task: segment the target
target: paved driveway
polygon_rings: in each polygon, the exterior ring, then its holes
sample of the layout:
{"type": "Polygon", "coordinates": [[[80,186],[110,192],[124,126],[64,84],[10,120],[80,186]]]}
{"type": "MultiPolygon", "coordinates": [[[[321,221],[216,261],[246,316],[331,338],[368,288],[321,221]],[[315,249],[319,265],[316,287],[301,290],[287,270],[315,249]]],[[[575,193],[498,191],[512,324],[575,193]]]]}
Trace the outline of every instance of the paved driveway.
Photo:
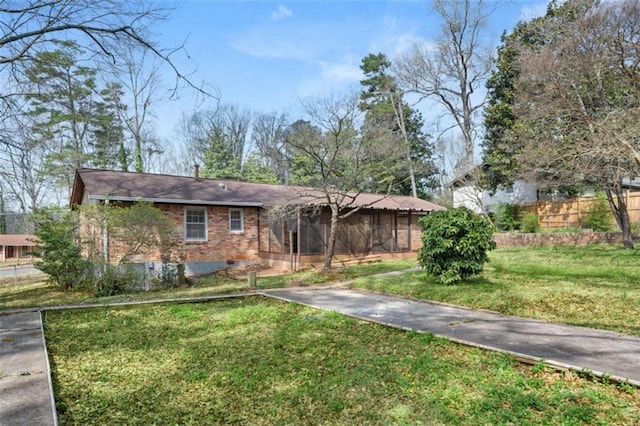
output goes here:
{"type": "Polygon", "coordinates": [[[276,289],[263,291],[262,294],[319,308],[335,311],[354,317],[405,329],[432,333],[466,344],[509,353],[527,361],[534,362],[541,360],[558,367],[580,370],[587,369],[597,375],[607,374],[614,380],[627,381],[640,387],[640,338],[619,333],[507,316],[487,311],[477,311],[443,304],[420,301],[347,289],[276,289]]]}
{"type": "Polygon", "coordinates": [[[25,274],[38,273],[42,272],[35,268],[31,265],[23,265],[16,268],[10,266],[8,267],[4,267],[0,268],[0,276],[13,276],[16,274],[21,275],[25,274]]]}

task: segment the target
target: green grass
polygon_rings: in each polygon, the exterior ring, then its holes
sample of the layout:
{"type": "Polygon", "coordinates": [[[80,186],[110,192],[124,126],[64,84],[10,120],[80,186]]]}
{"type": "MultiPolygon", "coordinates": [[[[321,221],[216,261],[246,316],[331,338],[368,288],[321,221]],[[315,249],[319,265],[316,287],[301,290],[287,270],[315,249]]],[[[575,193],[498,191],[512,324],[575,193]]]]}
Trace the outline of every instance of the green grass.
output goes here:
{"type": "Polygon", "coordinates": [[[354,287],[478,308],[493,310],[509,315],[528,317],[640,335],[640,250],[625,250],[617,246],[595,245],[584,247],[549,247],[502,249],[493,251],[482,275],[453,285],[440,285],[424,272],[413,273],[397,277],[373,278],[362,277],[356,280],[354,287]]]}
{"type": "MultiPolygon", "coordinates": [[[[19,282],[15,285],[13,276],[7,277],[0,277],[0,311],[8,309],[55,306],[67,304],[98,303],[145,300],[149,299],[183,297],[195,297],[247,291],[246,279],[234,279],[219,275],[213,275],[199,279],[191,285],[176,288],[155,290],[148,292],[139,292],[109,297],[93,297],[89,291],[76,290],[67,292],[59,290],[55,285],[48,283],[40,276],[19,276],[19,282]]],[[[407,268],[415,266],[415,260],[409,259],[389,261],[349,266],[344,268],[338,268],[328,274],[320,275],[313,271],[304,271],[272,277],[259,277],[257,282],[258,288],[275,288],[288,286],[292,282],[304,286],[349,279],[378,273],[407,268]]]]}
{"type": "Polygon", "coordinates": [[[566,424],[639,424],[640,408],[635,388],[591,382],[572,373],[555,372],[541,366],[525,367],[506,356],[460,346],[429,335],[401,331],[302,306],[254,297],[197,304],[152,305],[132,308],[103,308],[90,310],[46,312],[45,325],[60,424],[119,424],[136,425],[159,424],[387,424],[566,424]]]}

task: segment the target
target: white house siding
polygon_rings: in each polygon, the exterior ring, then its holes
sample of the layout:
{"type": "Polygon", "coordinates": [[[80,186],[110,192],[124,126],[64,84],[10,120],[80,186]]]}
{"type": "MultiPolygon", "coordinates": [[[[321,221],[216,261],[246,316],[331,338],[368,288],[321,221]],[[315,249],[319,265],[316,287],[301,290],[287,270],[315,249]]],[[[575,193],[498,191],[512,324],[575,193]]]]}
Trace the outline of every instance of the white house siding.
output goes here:
{"type": "Polygon", "coordinates": [[[479,189],[471,185],[458,187],[453,189],[453,207],[466,207],[477,213],[483,213],[483,200],[486,192],[479,189]]]}
{"type": "Polygon", "coordinates": [[[453,191],[453,207],[465,206],[477,213],[490,212],[495,212],[501,203],[514,204],[524,204],[537,201],[537,189],[535,185],[519,180],[514,183],[512,191],[502,189],[497,191],[493,194],[479,189],[471,185],[456,187],[453,191]]]}
{"type": "Polygon", "coordinates": [[[486,209],[491,212],[495,212],[499,204],[503,203],[510,204],[515,204],[519,205],[538,201],[537,188],[535,185],[519,180],[514,182],[513,189],[511,192],[504,189],[498,190],[495,194],[491,195],[485,191],[483,194],[483,203],[486,209]]]}

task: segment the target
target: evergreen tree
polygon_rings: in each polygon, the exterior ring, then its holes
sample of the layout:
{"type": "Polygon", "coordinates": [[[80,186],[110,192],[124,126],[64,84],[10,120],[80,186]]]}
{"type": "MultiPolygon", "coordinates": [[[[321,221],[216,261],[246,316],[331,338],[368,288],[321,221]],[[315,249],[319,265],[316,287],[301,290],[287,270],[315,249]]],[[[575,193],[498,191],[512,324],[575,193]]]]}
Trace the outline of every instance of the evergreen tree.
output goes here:
{"type": "Polygon", "coordinates": [[[128,171],[129,159],[129,155],[125,146],[124,127],[120,117],[119,111],[126,109],[126,106],[122,103],[121,99],[123,95],[122,86],[118,83],[109,83],[100,93],[101,99],[96,102],[95,114],[93,118],[95,128],[93,129],[94,137],[91,143],[92,151],[91,153],[93,166],[103,169],[110,169],[119,168],[124,171],[128,171]]]}
{"type": "Polygon", "coordinates": [[[574,7],[577,1],[561,2],[554,0],[549,4],[546,15],[527,21],[519,22],[511,33],[502,35],[501,42],[495,64],[495,71],[487,81],[488,101],[485,111],[483,150],[484,176],[480,177],[482,186],[495,191],[499,186],[508,187],[519,177],[519,166],[515,158],[522,148],[516,139],[506,137],[509,131],[514,127],[516,118],[513,109],[515,100],[515,85],[519,75],[518,59],[523,46],[543,46],[552,44],[563,34],[556,31],[564,27],[557,22],[575,20],[574,7]]]}
{"type": "MultiPolygon", "coordinates": [[[[360,97],[360,109],[366,112],[365,117],[364,131],[365,137],[374,139],[382,137],[388,139],[404,154],[406,164],[404,168],[398,170],[392,190],[396,194],[412,195],[427,198],[431,189],[435,186],[434,174],[436,170],[432,158],[433,148],[428,136],[423,131],[423,120],[421,114],[407,105],[403,99],[403,93],[399,88],[395,79],[389,72],[391,64],[384,54],[380,53],[376,55],[370,54],[362,60],[361,68],[366,78],[360,82],[363,88],[360,97]]],[[[373,191],[388,190],[385,188],[372,188],[373,191]]]]}
{"type": "Polygon", "coordinates": [[[89,144],[92,137],[95,110],[94,95],[96,88],[95,76],[98,71],[94,68],[78,65],[76,58],[82,51],[72,42],[60,42],[58,50],[39,52],[35,57],[32,66],[26,70],[26,75],[33,90],[27,97],[30,103],[28,114],[33,120],[31,135],[34,145],[46,146],[48,150],[43,173],[52,176],[60,187],[70,189],[75,170],[90,164],[89,144]]]}

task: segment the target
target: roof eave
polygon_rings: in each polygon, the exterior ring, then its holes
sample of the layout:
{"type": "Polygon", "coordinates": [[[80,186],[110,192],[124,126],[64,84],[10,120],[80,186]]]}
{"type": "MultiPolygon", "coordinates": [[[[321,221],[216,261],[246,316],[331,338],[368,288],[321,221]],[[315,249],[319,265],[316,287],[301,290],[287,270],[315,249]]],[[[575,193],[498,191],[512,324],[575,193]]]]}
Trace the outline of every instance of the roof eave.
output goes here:
{"type": "Polygon", "coordinates": [[[129,202],[144,201],[154,203],[176,204],[195,205],[227,206],[240,207],[262,207],[264,203],[254,202],[243,202],[221,201],[197,200],[174,199],[170,198],[159,198],[137,197],[122,196],[102,195],[89,195],[87,199],[97,201],[120,201],[129,202]]]}

